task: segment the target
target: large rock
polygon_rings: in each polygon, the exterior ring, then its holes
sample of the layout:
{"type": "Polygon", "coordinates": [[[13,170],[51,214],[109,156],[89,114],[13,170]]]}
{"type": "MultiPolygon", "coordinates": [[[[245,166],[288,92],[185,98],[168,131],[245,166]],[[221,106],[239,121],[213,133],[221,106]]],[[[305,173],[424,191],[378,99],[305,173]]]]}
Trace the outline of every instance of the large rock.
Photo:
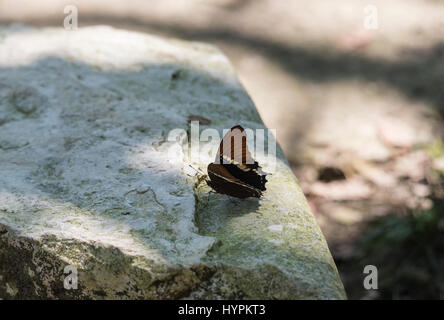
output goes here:
{"type": "MultiPolygon", "coordinates": [[[[345,294],[332,257],[301,190],[278,146],[276,168],[266,155],[258,153],[257,158],[266,170],[272,171],[263,200],[240,200],[212,193],[201,177],[189,164],[204,171],[216,152],[200,149],[200,159],[190,157],[183,142],[168,142],[168,133],[174,129],[190,130],[189,115],[211,119],[211,125],[201,125],[201,129],[211,127],[221,130],[239,124],[252,129],[265,128],[251,100],[237,80],[229,62],[219,50],[206,44],[161,39],[156,37],[104,27],[82,28],[77,31],[65,31],[61,29],[35,29],[14,25],[0,29],[0,298],[130,298],[163,299],[176,298],[343,299],[345,294]],[[78,269],[78,289],[64,289],[64,270],[68,265],[78,269]],[[177,158],[170,157],[175,147],[177,158]]],[[[216,140],[207,145],[214,147],[216,140]]]]}

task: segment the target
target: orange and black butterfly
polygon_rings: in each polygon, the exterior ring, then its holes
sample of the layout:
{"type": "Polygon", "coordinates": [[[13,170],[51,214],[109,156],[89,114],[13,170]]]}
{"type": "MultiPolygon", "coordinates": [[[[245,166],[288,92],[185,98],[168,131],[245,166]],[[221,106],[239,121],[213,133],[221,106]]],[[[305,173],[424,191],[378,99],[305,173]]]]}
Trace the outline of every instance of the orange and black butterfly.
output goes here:
{"type": "Polygon", "coordinates": [[[254,161],[247,147],[247,137],[244,129],[239,125],[230,129],[221,142],[214,162],[209,164],[207,169],[210,180],[206,181],[208,185],[217,192],[223,194],[239,198],[255,197],[260,198],[263,190],[265,192],[266,175],[261,169],[257,161],[254,161]]]}

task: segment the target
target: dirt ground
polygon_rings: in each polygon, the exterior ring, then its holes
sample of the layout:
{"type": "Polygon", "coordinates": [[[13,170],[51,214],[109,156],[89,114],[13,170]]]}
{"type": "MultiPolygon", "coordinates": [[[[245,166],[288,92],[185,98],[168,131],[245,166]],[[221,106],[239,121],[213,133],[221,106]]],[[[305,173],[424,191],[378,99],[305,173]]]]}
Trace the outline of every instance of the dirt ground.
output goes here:
{"type": "Polygon", "coordinates": [[[75,4],[79,11],[79,26],[103,24],[172,37],[213,43],[221,48],[232,61],[242,82],[255,102],[266,125],[277,130],[277,138],[284,150],[304,190],[329,244],[350,299],[444,299],[444,280],[438,271],[444,268],[444,142],[443,116],[444,112],[444,0],[372,0],[370,4],[378,9],[378,29],[364,30],[365,8],[370,2],[361,0],[299,1],[247,0],[194,0],[158,1],[89,0],[77,1],[47,0],[36,1],[0,0],[0,24],[21,22],[37,26],[62,26],[64,4],[75,4]],[[363,289],[364,266],[369,264],[377,266],[379,274],[379,290],[363,289]]]}

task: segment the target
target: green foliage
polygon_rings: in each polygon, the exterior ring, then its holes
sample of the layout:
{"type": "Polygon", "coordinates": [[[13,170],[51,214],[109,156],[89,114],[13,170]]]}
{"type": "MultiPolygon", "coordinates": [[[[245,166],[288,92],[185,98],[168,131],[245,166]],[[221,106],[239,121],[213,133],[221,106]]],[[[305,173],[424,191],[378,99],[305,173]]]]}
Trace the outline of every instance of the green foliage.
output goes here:
{"type": "Polygon", "coordinates": [[[444,156],[444,143],[442,140],[438,139],[435,139],[433,143],[425,147],[425,151],[433,158],[438,158],[442,156],[444,156]]]}
{"type": "Polygon", "coordinates": [[[426,243],[434,238],[441,230],[441,226],[444,222],[442,212],[437,206],[429,210],[421,212],[412,212],[405,216],[395,215],[391,215],[385,216],[371,223],[369,230],[362,240],[361,247],[365,251],[375,249],[382,246],[404,245],[411,242],[422,243],[426,243]]]}
{"type": "Polygon", "coordinates": [[[410,212],[404,215],[390,215],[379,218],[371,223],[359,245],[361,253],[357,258],[356,263],[360,265],[372,264],[378,266],[380,276],[379,287],[379,299],[423,298],[436,299],[440,297],[444,283],[440,275],[444,262],[438,253],[443,251],[444,245],[443,239],[444,231],[444,201],[436,199],[432,209],[420,212],[410,212]]]}

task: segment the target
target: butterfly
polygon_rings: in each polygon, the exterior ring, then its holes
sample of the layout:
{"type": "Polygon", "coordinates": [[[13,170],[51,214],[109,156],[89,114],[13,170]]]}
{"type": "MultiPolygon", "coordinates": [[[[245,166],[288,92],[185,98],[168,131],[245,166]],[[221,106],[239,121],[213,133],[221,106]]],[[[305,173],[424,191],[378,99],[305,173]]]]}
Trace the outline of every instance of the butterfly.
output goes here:
{"type": "Polygon", "coordinates": [[[248,150],[246,132],[241,126],[237,125],[230,129],[230,131],[225,135],[220,144],[217,152],[215,161],[209,164],[207,168],[209,179],[206,183],[218,193],[225,194],[233,197],[242,198],[252,197],[261,198],[262,192],[266,190],[265,185],[267,181],[266,174],[261,169],[257,161],[254,160],[248,150]]]}

